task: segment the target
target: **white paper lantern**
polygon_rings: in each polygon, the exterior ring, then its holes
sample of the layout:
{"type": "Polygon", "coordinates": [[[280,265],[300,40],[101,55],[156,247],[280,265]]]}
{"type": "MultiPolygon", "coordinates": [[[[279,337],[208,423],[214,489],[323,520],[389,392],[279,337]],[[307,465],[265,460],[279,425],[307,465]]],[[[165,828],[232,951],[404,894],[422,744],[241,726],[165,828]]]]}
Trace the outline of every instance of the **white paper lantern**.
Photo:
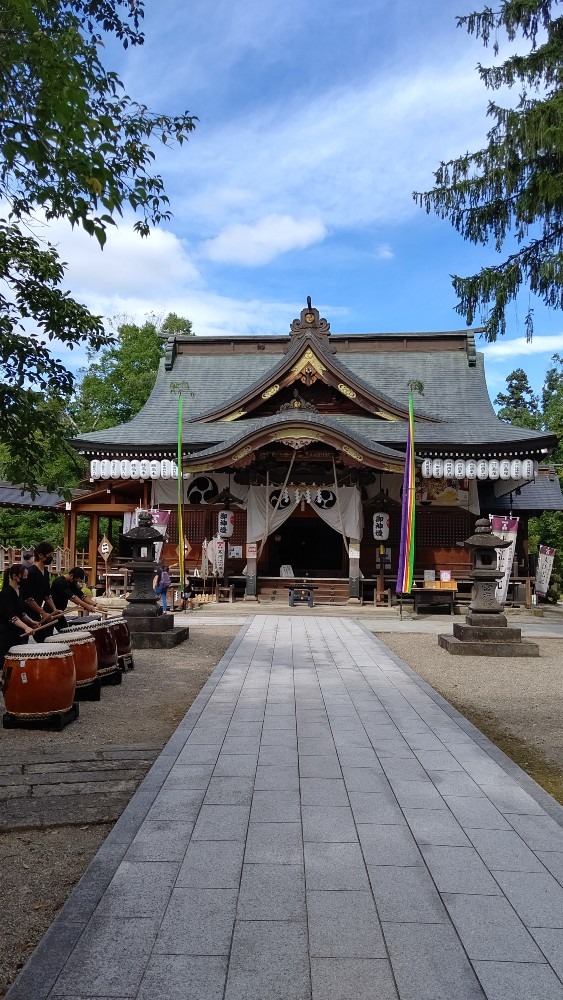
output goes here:
{"type": "Polygon", "coordinates": [[[505,481],[510,479],[511,464],[509,459],[501,459],[499,463],[499,478],[505,481]]]}
{"type": "Polygon", "coordinates": [[[144,480],[150,478],[150,463],[148,459],[141,459],[140,462],[140,478],[144,480]]]}
{"type": "Polygon", "coordinates": [[[468,459],[465,464],[466,466],[465,473],[465,477],[471,480],[476,478],[477,470],[477,464],[475,459],[468,459]]]}
{"type": "Polygon", "coordinates": [[[488,478],[488,468],[489,462],[485,459],[478,459],[477,462],[477,478],[480,480],[484,480],[488,478]]]}
{"type": "Polygon", "coordinates": [[[100,460],[96,459],[91,461],[90,466],[90,477],[95,480],[101,478],[100,460]]]}
{"type": "Polygon", "coordinates": [[[529,459],[525,459],[522,463],[522,478],[526,480],[531,480],[534,476],[534,464],[533,460],[529,459]]]}
{"type": "Polygon", "coordinates": [[[389,538],[390,522],[390,515],[386,512],[380,512],[373,513],[373,533],[374,539],[381,542],[385,541],[389,538]]]}
{"type": "Polygon", "coordinates": [[[221,510],[218,515],[218,533],[221,538],[229,538],[233,535],[234,527],[234,515],[232,511],[228,510],[221,510]]]}
{"type": "Polygon", "coordinates": [[[112,479],[120,479],[120,460],[111,460],[110,467],[110,475],[112,479]]]}
{"type": "Polygon", "coordinates": [[[140,477],[140,462],[136,459],[132,459],[130,465],[130,478],[137,481],[140,477]]]}
{"type": "Polygon", "coordinates": [[[121,460],[120,465],[120,470],[121,478],[126,479],[131,479],[131,462],[126,459],[125,460],[121,460]]]}
{"type": "Polygon", "coordinates": [[[150,461],[150,479],[160,479],[161,470],[160,461],[154,459],[150,461]]]}
{"type": "Polygon", "coordinates": [[[111,476],[111,462],[107,459],[101,460],[100,469],[101,478],[108,480],[111,476]]]}
{"type": "Polygon", "coordinates": [[[431,478],[432,474],[432,459],[426,458],[422,461],[421,470],[421,474],[423,478],[431,478]]]}
{"type": "Polygon", "coordinates": [[[178,479],[178,467],[176,463],[177,462],[171,461],[170,466],[170,474],[172,479],[178,479]]]}
{"type": "Polygon", "coordinates": [[[432,474],[433,478],[440,479],[443,477],[444,471],[444,464],[442,459],[437,458],[432,461],[432,474]]]}
{"type": "Polygon", "coordinates": [[[160,462],[160,477],[163,479],[169,479],[171,475],[171,464],[170,460],[165,459],[160,462]]]}
{"type": "Polygon", "coordinates": [[[466,472],[466,465],[465,460],[461,459],[456,459],[454,463],[454,473],[456,478],[461,479],[465,478],[466,472]]]}
{"type": "Polygon", "coordinates": [[[453,458],[444,459],[443,471],[444,477],[449,478],[453,478],[455,473],[455,464],[453,458]]]}
{"type": "Polygon", "coordinates": [[[519,480],[522,476],[522,461],[519,459],[514,459],[511,463],[511,479],[519,480]]]}
{"type": "Polygon", "coordinates": [[[499,466],[500,466],[498,459],[490,459],[488,465],[488,472],[490,480],[498,480],[499,478],[500,470],[499,466]]]}

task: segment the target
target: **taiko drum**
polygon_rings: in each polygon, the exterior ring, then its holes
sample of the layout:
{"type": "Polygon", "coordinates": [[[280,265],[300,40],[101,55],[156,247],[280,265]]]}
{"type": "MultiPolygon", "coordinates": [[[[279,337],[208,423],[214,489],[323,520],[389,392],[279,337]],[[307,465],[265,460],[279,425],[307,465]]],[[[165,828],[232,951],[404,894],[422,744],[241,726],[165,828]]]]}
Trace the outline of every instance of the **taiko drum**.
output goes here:
{"type": "MultiPolygon", "coordinates": [[[[74,660],[76,675],[76,689],[86,687],[94,682],[97,676],[98,664],[96,645],[94,638],[86,631],[65,632],[64,641],[70,647],[74,660]]],[[[53,635],[45,639],[45,643],[54,644],[60,642],[60,638],[53,635]]]]}
{"type": "Polygon", "coordinates": [[[133,668],[133,663],[130,628],[125,618],[108,618],[105,624],[109,626],[114,633],[116,639],[118,658],[122,669],[133,668]]]}
{"type": "Polygon", "coordinates": [[[96,648],[98,665],[97,676],[103,677],[119,670],[117,647],[115,636],[112,630],[106,623],[98,622],[92,622],[84,625],[62,630],[60,635],[65,635],[72,632],[87,632],[93,637],[96,648]]]}
{"type": "Polygon", "coordinates": [[[5,658],[3,673],[3,693],[7,712],[22,719],[40,718],[67,711],[72,708],[76,683],[76,675],[73,655],[69,646],[64,641],[43,646],[15,645],[9,651],[5,658]]]}

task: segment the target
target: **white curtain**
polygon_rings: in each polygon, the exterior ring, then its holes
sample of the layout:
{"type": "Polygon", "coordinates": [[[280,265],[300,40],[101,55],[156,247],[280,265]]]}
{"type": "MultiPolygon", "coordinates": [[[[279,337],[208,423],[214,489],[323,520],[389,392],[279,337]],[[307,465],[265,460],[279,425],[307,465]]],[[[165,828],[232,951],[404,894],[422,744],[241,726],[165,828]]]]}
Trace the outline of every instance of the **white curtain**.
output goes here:
{"type": "Polygon", "coordinates": [[[328,524],[340,534],[344,533],[349,538],[361,539],[363,531],[363,514],[359,490],[355,487],[343,487],[338,489],[338,505],[335,501],[335,492],[327,488],[320,490],[314,488],[303,490],[292,488],[287,489],[278,509],[274,511],[275,501],[280,489],[271,489],[268,498],[265,487],[249,487],[245,506],[247,511],[247,541],[256,542],[261,540],[266,531],[270,534],[279,528],[295,511],[298,505],[304,500],[328,524]]]}

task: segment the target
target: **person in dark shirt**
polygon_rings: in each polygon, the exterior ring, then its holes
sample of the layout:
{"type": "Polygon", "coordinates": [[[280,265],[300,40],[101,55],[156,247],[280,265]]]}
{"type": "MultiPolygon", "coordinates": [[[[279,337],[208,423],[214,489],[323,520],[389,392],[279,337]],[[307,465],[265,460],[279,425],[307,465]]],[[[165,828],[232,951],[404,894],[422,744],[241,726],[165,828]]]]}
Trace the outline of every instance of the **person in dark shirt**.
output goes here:
{"type": "MultiPolygon", "coordinates": [[[[51,543],[42,542],[35,547],[34,564],[23,581],[22,594],[26,604],[28,616],[38,623],[45,624],[49,618],[59,617],[51,596],[49,567],[52,562],[54,549],[51,543]]],[[[37,641],[42,641],[53,632],[53,628],[44,628],[36,637],[37,641]]]]}
{"type": "MultiPolygon", "coordinates": [[[[81,584],[84,580],[85,576],[84,570],[79,567],[74,567],[64,574],[56,578],[51,585],[51,597],[56,608],[61,611],[66,611],[69,602],[89,613],[98,610],[95,602],[86,597],[81,588],[81,584]]],[[[66,620],[63,616],[56,624],[57,631],[69,625],[66,620]]],[[[87,622],[91,617],[81,618],[81,623],[87,622]]]]}
{"type": "Polygon", "coordinates": [[[3,666],[5,657],[11,646],[27,643],[28,637],[34,634],[34,624],[31,618],[27,617],[25,604],[20,594],[20,588],[28,569],[21,564],[14,564],[5,571],[3,585],[0,595],[0,670],[3,666]]]}

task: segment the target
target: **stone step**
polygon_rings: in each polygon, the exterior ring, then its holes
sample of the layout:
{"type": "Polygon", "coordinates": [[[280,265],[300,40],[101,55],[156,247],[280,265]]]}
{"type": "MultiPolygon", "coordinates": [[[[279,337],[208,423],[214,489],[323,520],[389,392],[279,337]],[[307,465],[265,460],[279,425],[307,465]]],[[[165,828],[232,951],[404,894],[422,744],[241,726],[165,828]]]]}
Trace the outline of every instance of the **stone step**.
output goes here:
{"type": "Polygon", "coordinates": [[[441,634],[437,636],[439,646],[445,649],[451,654],[469,656],[514,657],[520,657],[539,656],[539,646],[535,643],[525,641],[521,642],[494,642],[480,641],[476,642],[462,641],[454,636],[441,634]]]}
{"type": "Polygon", "coordinates": [[[475,642],[485,641],[492,642],[521,642],[521,629],[516,627],[477,627],[477,626],[454,623],[453,628],[453,633],[455,637],[464,642],[468,641],[475,642]]]}

